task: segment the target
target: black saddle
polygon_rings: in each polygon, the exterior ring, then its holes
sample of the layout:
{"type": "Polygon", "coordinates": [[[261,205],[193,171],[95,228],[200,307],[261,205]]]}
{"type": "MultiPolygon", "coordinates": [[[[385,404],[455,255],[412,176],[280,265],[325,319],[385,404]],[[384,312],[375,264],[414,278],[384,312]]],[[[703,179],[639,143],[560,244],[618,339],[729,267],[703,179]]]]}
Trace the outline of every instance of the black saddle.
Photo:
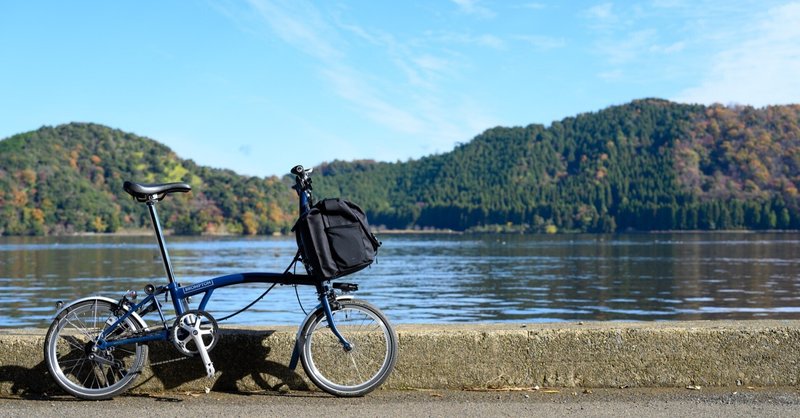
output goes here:
{"type": "Polygon", "coordinates": [[[140,202],[145,202],[149,200],[162,200],[167,194],[177,192],[185,193],[191,191],[191,186],[185,183],[148,184],[142,184],[126,181],[123,186],[124,190],[140,202]]]}

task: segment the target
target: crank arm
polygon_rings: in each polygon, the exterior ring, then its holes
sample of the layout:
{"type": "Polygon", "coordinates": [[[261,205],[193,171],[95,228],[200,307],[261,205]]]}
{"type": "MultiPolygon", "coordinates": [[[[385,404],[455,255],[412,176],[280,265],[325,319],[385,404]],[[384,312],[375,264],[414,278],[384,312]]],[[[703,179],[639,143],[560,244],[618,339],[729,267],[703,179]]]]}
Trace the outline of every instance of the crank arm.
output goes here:
{"type": "Polygon", "coordinates": [[[191,333],[192,338],[206,370],[207,376],[209,378],[213,377],[215,370],[213,363],[209,357],[208,352],[202,339],[201,324],[201,318],[198,316],[190,327],[183,328],[191,333]]]}
{"type": "Polygon", "coordinates": [[[211,361],[206,348],[199,334],[194,334],[193,338],[197,347],[207,373],[207,377],[212,378],[215,373],[215,368],[212,361],[211,361]]]}

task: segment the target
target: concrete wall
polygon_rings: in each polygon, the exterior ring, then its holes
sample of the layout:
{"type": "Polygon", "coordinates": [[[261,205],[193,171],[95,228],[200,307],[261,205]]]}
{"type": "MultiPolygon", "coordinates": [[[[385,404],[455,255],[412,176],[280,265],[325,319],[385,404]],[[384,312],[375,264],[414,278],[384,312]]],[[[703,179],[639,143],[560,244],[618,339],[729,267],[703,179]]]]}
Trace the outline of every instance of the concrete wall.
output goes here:
{"type": "MultiPolygon", "coordinates": [[[[706,322],[543,324],[398,326],[400,354],[394,373],[384,386],[388,388],[445,389],[520,387],[683,387],[688,385],[711,386],[778,386],[797,385],[800,372],[800,321],[710,321],[706,322]]],[[[133,388],[132,392],[202,391],[206,388],[222,391],[313,389],[299,366],[296,370],[288,370],[296,329],[284,326],[259,329],[225,328],[221,340],[211,355],[218,372],[213,379],[206,378],[200,361],[194,358],[147,367],[133,388]]],[[[0,394],[59,393],[43,363],[44,330],[1,330],[0,335],[0,394]]],[[[151,343],[150,365],[180,357],[168,343],[151,343]]]]}

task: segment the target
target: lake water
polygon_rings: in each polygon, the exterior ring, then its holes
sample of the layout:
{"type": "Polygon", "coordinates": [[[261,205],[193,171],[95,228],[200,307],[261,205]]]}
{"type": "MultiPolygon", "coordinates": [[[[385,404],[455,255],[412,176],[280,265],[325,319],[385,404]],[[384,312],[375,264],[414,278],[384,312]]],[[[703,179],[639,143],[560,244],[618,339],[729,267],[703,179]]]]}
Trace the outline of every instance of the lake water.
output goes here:
{"type": "MultiPolygon", "coordinates": [[[[668,234],[519,236],[515,235],[384,235],[377,265],[342,280],[361,284],[358,296],[380,306],[394,323],[530,322],[617,320],[670,320],[771,318],[800,319],[800,233],[684,233],[668,234]]],[[[0,327],[47,327],[57,303],[95,294],[118,298],[129,288],[141,292],[146,283],[164,284],[164,272],[153,237],[81,237],[38,238],[0,237],[0,327]]],[[[185,284],[224,274],[249,271],[283,271],[294,255],[295,243],[288,237],[166,238],[178,280],[185,284]]],[[[223,324],[270,325],[299,324],[304,316],[292,286],[279,287],[251,309],[223,324]]],[[[217,319],[246,305],[267,289],[265,284],[248,284],[217,290],[208,309],[217,319]]],[[[300,287],[298,297],[307,310],[315,305],[314,290],[300,287]]]]}

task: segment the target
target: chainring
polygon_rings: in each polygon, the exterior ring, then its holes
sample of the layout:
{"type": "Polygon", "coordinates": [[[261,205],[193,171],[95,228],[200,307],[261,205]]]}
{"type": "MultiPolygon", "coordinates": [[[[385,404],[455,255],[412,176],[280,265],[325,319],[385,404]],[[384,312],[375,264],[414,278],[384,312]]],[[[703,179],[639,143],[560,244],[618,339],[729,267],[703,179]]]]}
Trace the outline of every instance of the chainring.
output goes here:
{"type": "Polygon", "coordinates": [[[194,332],[199,334],[207,352],[210,352],[216,345],[219,339],[218,330],[218,325],[215,319],[207,312],[199,310],[190,310],[176,318],[170,333],[171,340],[175,348],[182,354],[186,356],[196,356],[199,352],[194,337],[194,332]]]}

